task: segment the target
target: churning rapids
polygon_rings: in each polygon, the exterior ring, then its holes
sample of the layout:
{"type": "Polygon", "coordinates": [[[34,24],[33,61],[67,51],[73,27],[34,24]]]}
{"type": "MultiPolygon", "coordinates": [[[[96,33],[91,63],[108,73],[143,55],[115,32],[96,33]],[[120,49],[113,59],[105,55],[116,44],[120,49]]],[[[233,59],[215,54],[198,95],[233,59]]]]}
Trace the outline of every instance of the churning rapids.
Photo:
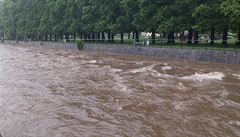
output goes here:
{"type": "Polygon", "coordinates": [[[203,63],[199,63],[169,60],[164,60],[142,57],[112,54],[105,54],[85,52],[81,52],[71,49],[67,49],[40,47],[0,45],[0,132],[3,137],[86,137],[98,136],[105,137],[191,137],[236,137],[240,136],[240,67],[238,66],[203,63]]]}

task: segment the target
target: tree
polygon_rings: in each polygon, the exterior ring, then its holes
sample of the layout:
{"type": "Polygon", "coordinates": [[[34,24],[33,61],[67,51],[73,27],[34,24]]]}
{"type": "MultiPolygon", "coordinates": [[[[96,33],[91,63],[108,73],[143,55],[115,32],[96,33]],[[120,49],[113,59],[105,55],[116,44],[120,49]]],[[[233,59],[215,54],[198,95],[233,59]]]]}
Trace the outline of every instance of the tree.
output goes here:
{"type": "Polygon", "coordinates": [[[139,2],[138,0],[134,1],[130,0],[121,0],[122,7],[124,12],[125,18],[124,18],[125,20],[128,25],[128,30],[133,32],[133,35],[135,35],[135,38],[138,43],[139,40],[139,32],[141,29],[141,25],[139,25],[140,21],[140,17],[139,10],[140,12],[139,6],[139,2]]]}
{"type": "Polygon", "coordinates": [[[72,0],[0,0],[0,30],[1,28],[0,34],[10,39],[24,40],[25,39],[30,38],[34,40],[52,40],[53,33],[56,41],[60,37],[61,41],[65,35],[65,37],[68,42],[70,34],[75,39],[77,34],[86,39],[92,40],[97,38],[99,42],[101,36],[103,42],[105,38],[105,33],[108,33],[108,37],[109,41],[114,42],[114,34],[121,33],[121,42],[123,42],[124,37],[124,33],[133,33],[133,37],[139,42],[139,36],[143,31],[152,33],[152,43],[155,44],[156,31],[167,35],[168,43],[175,43],[175,33],[181,33],[187,30],[189,31],[188,40],[188,44],[192,43],[192,39],[194,36],[194,43],[198,44],[198,33],[211,33],[211,44],[214,44],[215,33],[222,33],[223,45],[227,45],[227,39],[228,31],[234,32],[238,32],[238,43],[240,43],[239,24],[239,0],[154,0],[72,0]]]}
{"type": "Polygon", "coordinates": [[[229,25],[232,30],[236,32],[237,30],[238,32],[238,40],[237,44],[240,45],[240,2],[237,0],[225,0],[221,5],[222,13],[226,16],[227,16],[230,21],[230,25],[229,25]]]}
{"type": "Polygon", "coordinates": [[[221,44],[226,45],[227,43],[227,34],[226,34],[228,31],[228,22],[227,18],[223,15],[220,8],[222,1],[223,0],[213,0],[209,1],[205,1],[201,3],[198,7],[196,7],[194,12],[193,13],[194,18],[195,16],[196,22],[196,23],[194,27],[198,29],[202,32],[209,32],[210,29],[210,44],[213,45],[214,45],[215,38],[215,34],[216,30],[219,32],[223,32],[223,43],[221,44]]]}
{"type": "Polygon", "coordinates": [[[156,32],[157,27],[158,29],[158,22],[159,24],[157,17],[158,19],[157,15],[160,4],[159,1],[153,0],[147,0],[149,1],[144,0],[140,0],[139,9],[140,7],[140,20],[141,21],[137,22],[139,27],[140,28],[145,31],[153,33],[151,35],[152,40],[152,44],[155,44],[156,32]]]}
{"type": "Polygon", "coordinates": [[[167,43],[175,43],[175,32],[178,31],[178,18],[180,14],[178,12],[178,6],[176,2],[176,0],[170,0],[166,1],[160,1],[159,4],[159,9],[157,14],[158,22],[159,22],[158,29],[159,32],[167,32],[167,39],[168,39],[167,43]]]}

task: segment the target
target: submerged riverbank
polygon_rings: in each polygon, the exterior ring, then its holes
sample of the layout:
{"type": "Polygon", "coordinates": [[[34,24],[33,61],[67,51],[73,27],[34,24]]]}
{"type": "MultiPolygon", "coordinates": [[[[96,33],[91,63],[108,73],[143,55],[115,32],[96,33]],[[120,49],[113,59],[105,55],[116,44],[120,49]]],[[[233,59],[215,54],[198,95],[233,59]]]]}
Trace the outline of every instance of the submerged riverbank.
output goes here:
{"type": "MultiPolygon", "coordinates": [[[[131,46],[127,45],[115,44],[102,44],[86,43],[83,49],[83,50],[87,51],[102,52],[113,53],[117,53],[133,55],[137,55],[150,57],[154,57],[162,59],[176,59],[193,61],[208,62],[216,63],[231,64],[235,64],[240,65],[240,52],[238,51],[232,51],[210,50],[201,50],[191,49],[169,48],[165,48],[147,47],[131,46]]],[[[72,43],[47,42],[21,42],[17,43],[14,41],[7,41],[4,43],[9,44],[19,44],[23,45],[40,46],[46,46],[50,48],[68,48],[77,49],[76,45],[72,43]]]]}

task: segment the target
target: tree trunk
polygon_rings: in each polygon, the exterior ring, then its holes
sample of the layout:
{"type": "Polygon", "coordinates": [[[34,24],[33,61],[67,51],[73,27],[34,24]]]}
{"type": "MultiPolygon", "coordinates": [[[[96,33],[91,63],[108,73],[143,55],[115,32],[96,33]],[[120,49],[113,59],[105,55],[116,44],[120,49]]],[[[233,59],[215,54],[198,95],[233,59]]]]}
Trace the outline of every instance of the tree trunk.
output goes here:
{"type": "Polygon", "coordinates": [[[73,38],[75,42],[76,39],[76,33],[73,33],[73,38]]]}
{"type": "Polygon", "coordinates": [[[88,41],[92,40],[91,39],[91,35],[92,34],[88,33],[87,38],[88,41]]]}
{"type": "Polygon", "coordinates": [[[49,40],[52,41],[52,33],[50,31],[49,36],[49,40]]]}
{"type": "Polygon", "coordinates": [[[115,43],[113,42],[115,42],[114,37],[115,37],[114,33],[112,33],[111,38],[111,42],[115,43]]]}
{"type": "Polygon", "coordinates": [[[102,39],[102,42],[106,41],[105,40],[105,32],[102,32],[102,37],[101,35],[102,39]]]}
{"type": "Polygon", "coordinates": [[[28,38],[26,34],[23,39],[24,42],[27,42],[27,38],[28,38]]]}
{"type": "Polygon", "coordinates": [[[155,29],[152,29],[152,44],[153,44],[157,43],[155,41],[156,36],[155,35],[156,31],[155,33],[155,29]]]}
{"type": "Polygon", "coordinates": [[[83,37],[84,35],[84,40],[87,41],[88,39],[88,34],[85,34],[84,32],[83,37]]]}
{"type": "Polygon", "coordinates": [[[87,33],[88,34],[84,34],[85,40],[85,41],[89,41],[89,34],[87,33]]]}
{"type": "Polygon", "coordinates": [[[69,39],[69,34],[66,33],[65,36],[66,42],[67,42],[71,41],[69,39]]]}
{"type": "Polygon", "coordinates": [[[174,31],[170,31],[168,35],[168,39],[167,43],[175,43],[175,40],[174,31]]]}
{"type": "Polygon", "coordinates": [[[81,41],[83,38],[83,33],[81,31],[79,34],[80,36],[81,41]]]}
{"type": "Polygon", "coordinates": [[[57,41],[57,35],[55,33],[54,37],[54,41],[57,41]]]}
{"type": "Polygon", "coordinates": [[[121,33],[121,43],[124,43],[124,33],[121,33]]]}
{"type": "Polygon", "coordinates": [[[3,41],[3,33],[1,33],[1,41],[3,44],[4,39],[3,41]]]}
{"type": "Polygon", "coordinates": [[[108,42],[111,42],[111,32],[109,30],[108,35],[108,42]]]}
{"type": "Polygon", "coordinates": [[[97,35],[97,41],[100,42],[101,42],[101,38],[99,37],[101,37],[101,33],[98,32],[97,35]]]}
{"type": "Polygon", "coordinates": [[[240,25],[239,27],[238,34],[238,38],[237,45],[240,46],[240,25]]]}
{"type": "Polygon", "coordinates": [[[17,36],[15,30],[12,36],[13,39],[11,40],[16,40],[17,42],[17,36]]]}
{"type": "Polygon", "coordinates": [[[56,41],[59,41],[59,35],[55,34],[56,36],[56,41]]]}
{"type": "Polygon", "coordinates": [[[212,25],[211,27],[211,32],[210,41],[210,45],[214,45],[215,41],[215,29],[212,25]]]}
{"type": "Polygon", "coordinates": [[[45,37],[45,41],[48,41],[48,34],[46,34],[45,37]]]}
{"type": "Polygon", "coordinates": [[[5,38],[3,33],[2,35],[2,43],[4,43],[5,38]]]}
{"type": "Polygon", "coordinates": [[[181,32],[180,35],[180,43],[183,43],[185,40],[184,32],[181,32]]]}
{"type": "Polygon", "coordinates": [[[60,34],[60,40],[63,41],[63,34],[60,34]]]}
{"type": "Polygon", "coordinates": [[[228,37],[227,39],[228,33],[228,26],[225,26],[223,31],[222,38],[222,45],[226,46],[228,43],[227,44],[228,37]]]}
{"type": "Polygon", "coordinates": [[[92,33],[92,41],[96,42],[95,41],[95,33],[92,33]]]}
{"type": "Polygon", "coordinates": [[[164,31],[162,35],[164,39],[167,38],[167,33],[165,32],[164,31]]]}
{"type": "Polygon", "coordinates": [[[130,41],[131,34],[132,33],[128,33],[128,38],[130,41]]]}
{"type": "Polygon", "coordinates": [[[136,31],[136,42],[139,42],[139,33],[140,32],[136,31]]]}
{"type": "Polygon", "coordinates": [[[198,44],[199,42],[199,32],[198,31],[194,31],[194,44],[198,44]]]}
{"type": "Polygon", "coordinates": [[[34,37],[35,39],[34,35],[31,34],[30,37],[31,41],[34,41],[34,37]]]}
{"type": "Polygon", "coordinates": [[[189,32],[188,37],[187,44],[192,44],[193,30],[191,27],[188,31],[189,32]]]}
{"type": "Polygon", "coordinates": [[[36,40],[36,36],[35,35],[31,35],[31,41],[35,41],[36,40]]]}

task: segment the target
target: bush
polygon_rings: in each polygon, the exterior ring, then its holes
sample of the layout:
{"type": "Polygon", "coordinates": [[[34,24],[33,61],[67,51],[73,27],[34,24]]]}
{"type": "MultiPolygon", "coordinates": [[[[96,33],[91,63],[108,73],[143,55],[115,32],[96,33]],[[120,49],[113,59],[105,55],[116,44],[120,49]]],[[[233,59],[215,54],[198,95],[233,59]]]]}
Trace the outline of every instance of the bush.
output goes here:
{"type": "Polygon", "coordinates": [[[82,50],[84,45],[85,44],[81,41],[83,40],[77,39],[75,42],[79,50],[82,50]]]}

